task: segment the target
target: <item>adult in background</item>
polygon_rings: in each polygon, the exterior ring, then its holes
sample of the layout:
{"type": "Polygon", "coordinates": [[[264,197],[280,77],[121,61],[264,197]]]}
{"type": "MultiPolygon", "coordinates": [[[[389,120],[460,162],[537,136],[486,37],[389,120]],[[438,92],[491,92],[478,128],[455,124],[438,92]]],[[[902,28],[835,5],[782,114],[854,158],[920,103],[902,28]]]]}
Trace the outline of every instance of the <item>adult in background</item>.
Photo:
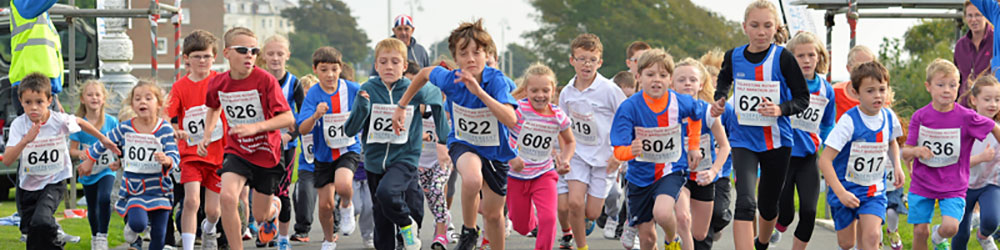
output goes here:
{"type": "MultiPolygon", "coordinates": [[[[966,0],[964,8],[964,16],[963,20],[969,30],[958,40],[955,48],[953,60],[959,70],[960,76],[959,94],[964,94],[970,89],[971,85],[969,82],[983,72],[990,68],[994,42],[993,33],[993,28],[987,21],[979,9],[970,2],[966,0]]],[[[962,97],[959,101],[962,106],[969,107],[967,98],[962,97]]]]}
{"type": "MultiPolygon", "coordinates": [[[[412,17],[404,14],[400,14],[394,18],[392,31],[393,33],[392,37],[401,40],[407,47],[407,59],[415,61],[421,68],[430,66],[430,61],[426,49],[415,40],[412,36],[415,29],[412,17]]],[[[370,76],[376,76],[377,74],[373,64],[370,72],[370,76]]]]}
{"type": "MultiPolygon", "coordinates": [[[[10,47],[12,56],[9,74],[9,79],[13,88],[11,93],[17,93],[16,88],[24,77],[31,73],[37,72],[49,78],[51,82],[52,95],[55,95],[62,91],[62,79],[64,66],[62,61],[60,37],[47,12],[58,0],[10,0],[11,20],[9,27],[11,34],[10,47]]],[[[12,104],[16,107],[17,116],[24,113],[17,94],[13,94],[12,104]]],[[[53,110],[65,112],[57,98],[53,98],[53,110]]]]}

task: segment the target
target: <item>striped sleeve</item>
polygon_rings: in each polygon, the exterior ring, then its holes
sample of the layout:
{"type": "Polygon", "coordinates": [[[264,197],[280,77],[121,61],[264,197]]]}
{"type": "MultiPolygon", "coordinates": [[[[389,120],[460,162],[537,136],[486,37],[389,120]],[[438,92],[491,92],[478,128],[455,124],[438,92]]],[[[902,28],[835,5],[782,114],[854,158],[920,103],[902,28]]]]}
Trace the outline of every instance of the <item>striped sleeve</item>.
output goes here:
{"type": "Polygon", "coordinates": [[[163,151],[167,157],[171,159],[172,163],[163,173],[167,173],[172,170],[175,171],[180,171],[178,166],[180,159],[178,148],[174,136],[174,132],[173,128],[167,121],[163,121],[163,124],[161,124],[161,128],[156,132],[156,137],[160,140],[163,147],[163,151]]]}
{"type": "MultiPolygon", "coordinates": [[[[87,151],[87,155],[89,159],[96,162],[99,157],[110,149],[105,147],[103,143],[97,142],[92,145],[87,151]]],[[[121,123],[110,131],[108,133],[106,136],[113,142],[120,147],[122,146],[122,133],[121,131],[125,123],[121,123]]]]}

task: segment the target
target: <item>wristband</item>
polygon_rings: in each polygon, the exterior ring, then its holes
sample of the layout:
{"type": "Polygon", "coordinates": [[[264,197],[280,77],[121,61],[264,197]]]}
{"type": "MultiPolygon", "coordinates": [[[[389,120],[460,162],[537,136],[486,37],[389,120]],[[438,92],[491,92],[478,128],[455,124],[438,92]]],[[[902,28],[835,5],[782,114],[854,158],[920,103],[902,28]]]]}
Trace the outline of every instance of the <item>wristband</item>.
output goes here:
{"type": "Polygon", "coordinates": [[[406,110],[406,106],[401,104],[400,104],[398,105],[397,106],[398,109],[406,110]]]}

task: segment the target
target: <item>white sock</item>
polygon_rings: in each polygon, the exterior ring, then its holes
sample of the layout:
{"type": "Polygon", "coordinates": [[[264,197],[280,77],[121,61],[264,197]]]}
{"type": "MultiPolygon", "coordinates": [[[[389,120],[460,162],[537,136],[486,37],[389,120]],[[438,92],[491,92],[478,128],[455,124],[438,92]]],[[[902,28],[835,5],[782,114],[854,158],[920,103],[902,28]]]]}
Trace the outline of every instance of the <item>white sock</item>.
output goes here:
{"type": "Polygon", "coordinates": [[[282,240],[287,240],[289,239],[289,235],[288,234],[284,235],[279,234],[278,237],[279,241],[282,240]]]}
{"type": "Polygon", "coordinates": [[[218,222],[218,219],[215,220],[210,222],[208,219],[204,219],[202,225],[202,229],[205,234],[212,234],[216,232],[216,226],[218,222]]]}
{"type": "Polygon", "coordinates": [[[888,209],[886,212],[886,218],[887,230],[890,232],[896,232],[898,229],[899,216],[895,209],[888,209]]]}
{"type": "Polygon", "coordinates": [[[948,239],[939,235],[938,230],[934,230],[932,233],[931,238],[933,243],[936,244],[940,243],[948,239]]]}
{"type": "Polygon", "coordinates": [[[192,233],[181,233],[183,249],[186,250],[193,250],[194,248],[196,235],[192,233]]]}

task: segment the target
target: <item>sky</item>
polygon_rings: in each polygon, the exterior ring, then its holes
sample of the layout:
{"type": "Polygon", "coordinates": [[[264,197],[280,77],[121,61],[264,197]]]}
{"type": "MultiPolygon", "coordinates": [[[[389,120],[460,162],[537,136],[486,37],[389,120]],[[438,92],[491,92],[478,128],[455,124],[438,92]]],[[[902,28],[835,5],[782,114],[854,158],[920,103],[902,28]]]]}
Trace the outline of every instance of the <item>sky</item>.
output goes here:
{"type": "MultiPolygon", "coordinates": [[[[378,40],[391,35],[390,26],[393,18],[399,14],[409,14],[413,17],[415,29],[414,37],[418,42],[426,47],[445,38],[460,22],[483,18],[484,24],[502,51],[507,43],[528,44],[521,34],[537,29],[537,13],[527,0],[485,1],[445,0],[344,0],[358,19],[358,23],[372,41],[369,45],[373,47],[378,40]],[[386,7],[391,4],[391,11],[386,7]],[[480,10],[470,12],[465,10],[480,10]]],[[[857,26],[857,44],[867,46],[876,52],[884,37],[901,38],[906,29],[918,23],[918,19],[860,19],[857,26]]],[[[834,40],[832,51],[833,71],[833,79],[846,79],[846,54],[849,48],[849,28],[844,14],[836,16],[833,34],[834,40]]],[[[726,19],[734,21],[742,21],[744,9],[749,0],[691,0],[697,5],[720,14],[726,19]]],[[[823,24],[823,11],[807,10],[805,16],[810,16],[815,32],[825,41],[826,28],[823,24]]],[[[797,0],[784,0],[785,6],[789,10],[790,3],[797,0]]],[[[871,10],[868,12],[882,12],[899,10],[871,10]]],[[[929,9],[922,12],[936,12],[929,9]]],[[[772,0],[776,5],[778,0],[772,0]]]]}

